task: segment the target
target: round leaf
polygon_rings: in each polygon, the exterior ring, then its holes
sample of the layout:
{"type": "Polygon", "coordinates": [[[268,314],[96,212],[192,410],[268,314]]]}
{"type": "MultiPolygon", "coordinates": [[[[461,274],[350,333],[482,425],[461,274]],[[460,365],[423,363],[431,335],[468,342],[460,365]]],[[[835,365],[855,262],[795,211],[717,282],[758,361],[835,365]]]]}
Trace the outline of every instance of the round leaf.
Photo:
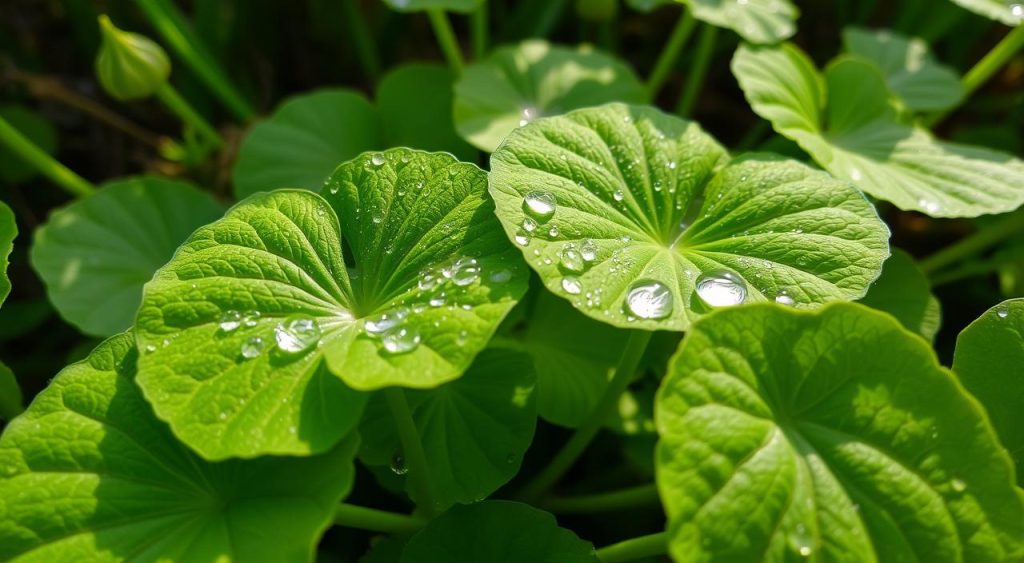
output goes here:
{"type": "Polygon", "coordinates": [[[470,505],[458,505],[438,517],[409,540],[402,554],[401,563],[474,563],[508,561],[539,563],[598,563],[592,544],[579,539],[572,531],[558,527],[552,515],[525,504],[505,501],[485,501],[470,505]]]}
{"type": "Polygon", "coordinates": [[[797,8],[788,0],[677,0],[688,5],[693,12],[695,18],[719,27],[731,29],[747,41],[755,44],[776,43],[792,36],[796,30],[795,22],[799,15],[797,8]]]}
{"type": "Polygon", "coordinates": [[[754,111],[771,122],[777,132],[796,141],[819,164],[837,178],[846,179],[869,194],[891,202],[902,209],[919,211],[935,217],[965,217],[1010,211],[1024,203],[1024,163],[1008,154],[981,148],[938,141],[925,129],[902,124],[888,102],[889,91],[882,73],[872,64],[852,58],[842,58],[830,65],[826,73],[827,87],[807,56],[791,44],[773,48],[739,47],[733,60],[732,69],[754,111]]]}
{"type": "Polygon", "coordinates": [[[1019,26],[1024,19],[1024,4],[1011,0],[951,0],[956,4],[979,15],[998,21],[1010,26],[1019,26]]]}
{"type": "MultiPolygon", "coordinates": [[[[57,132],[50,122],[36,113],[18,105],[8,105],[0,107],[0,118],[26,137],[47,154],[54,154],[57,147],[57,132]]],[[[0,179],[11,184],[17,184],[29,180],[38,174],[37,169],[9,150],[6,145],[0,145],[0,179]]]]}
{"type": "Polygon", "coordinates": [[[223,219],[199,230],[147,286],[137,322],[140,348],[147,352],[141,360],[139,382],[157,412],[185,442],[209,458],[266,454],[308,454],[325,450],[353,428],[359,418],[366,396],[351,389],[370,390],[393,385],[427,388],[458,378],[526,288],[527,272],[499,230],[486,194],[485,174],[474,165],[459,163],[450,155],[396,149],[384,153],[366,154],[339,167],[321,195],[302,190],[284,190],[254,195],[232,208],[223,219]],[[350,252],[351,275],[346,269],[342,240],[350,252]],[[434,276],[429,288],[421,289],[427,275],[434,276]]]}
{"type": "Polygon", "coordinates": [[[927,276],[918,268],[913,260],[906,252],[893,248],[891,257],[884,263],[881,275],[872,285],[860,303],[893,315],[905,328],[922,336],[929,341],[933,341],[941,323],[941,304],[931,292],[930,283],[927,276]]]}
{"type": "Polygon", "coordinates": [[[207,194],[186,183],[155,177],[136,177],[114,181],[101,187],[96,193],[52,213],[47,222],[36,231],[30,254],[31,263],[46,285],[49,298],[63,318],[88,335],[108,336],[130,327],[141,299],[142,287],[195,229],[221,216],[224,210],[207,194]]]}
{"type": "Polygon", "coordinates": [[[551,45],[541,40],[528,40],[517,45],[498,48],[485,61],[467,66],[455,87],[454,116],[456,129],[462,137],[482,150],[493,152],[510,132],[534,119],[613,101],[642,102],[645,97],[644,88],[629,67],[620,61],[588,47],[575,49],[551,45]]]}
{"type": "Polygon", "coordinates": [[[1017,298],[1006,301],[990,309],[961,332],[957,340],[953,364],[953,369],[963,384],[984,406],[1002,442],[1016,462],[1018,482],[1024,485],[1024,372],[1021,368],[1024,363],[1024,299],[1017,298]]]}
{"type": "Polygon", "coordinates": [[[205,461],[176,441],[164,424],[156,419],[133,383],[136,354],[131,335],[123,334],[104,342],[85,360],[64,369],[22,415],[9,424],[0,442],[0,559],[29,562],[154,560],[209,561],[226,559],[238,561],[311,561],[317,540],[333,519],[333,507],[351,488],[354,472],[352,460],[358,441],[348,440],[323,455],[306,458],[273,458],[215,463],[205,461]]]}
{"type": "Polygon", "coordinates": [[[656,457],[656,481],[668,517],[669,549],[676,561],[787,561],[804,560],[863,563],[876,561],[987,562],[1018,560],[1024,548],[1024,503],[1014,490],[1012,465],[977,403],[963,390],[952,373],[939,365],[931,348],[888,316],[856,304],[837,304],[812,313],[766,304],[716,312],[697,323],[685,338],[657,395],[656,422],[660,437],[656,457]]]}
{"type": "Polygon", "coordinates": [[[727,275],[735,291],[732,303],[780,299],[801,307],[862,297],[888,255],[888,230],[859,191],[803,164],[762,155],[727,163],[727,153],[697,125],[648,107],[612,104],[536,121],[514,132],[491,158],[490,189],[507,235],[518,243],[526,258],[552,292],[570,300],[577,309],[592,317],[615,326],[684,331],[692,320],[725,302],[696,293],[697,287],[727,275]],[[530,204],[539,198],[553,201],[554,212],[540,217],[530,204]],[[585,247],[592,249],[592,260],[575,260],[585,247]]]}
{"type": "Polygon", "coordinates": [[[449,11],[461,13],[470,13],[477,9],[483,0],[384,0],[384,3],[388,5],[393,10],[401,12],[417,12],[434,10],[449,11]]]}
{"type": "MultiPolygon", "coordinates": [[[[529,357],[522,353],[506,350],[484,350],[460,379],[428,391],[409,391],[407,397],[425,450],[436,502],[444,508],[456,503],[473,503],[488,496],[517,474],[524,453],[530,445],[536,424],[536,403],[534,397],[535,376],[529,357]]],[[[391,413],[382,397],[378,395],[371,402],[359,429],[364,442],[359,458],[368,465],[386,466],[404,475],[405,466],[398,436],[391,413]]]]}
{"type": "Polygon", "coordinates": [[[0,306],[5,301],[11,290],[11,283],[8,277],[7,271],[9,264],[9,256],[13,249],[13,242],[18,233],[15,217],[11,209],[4,203],[0,201],[0,306]]]}

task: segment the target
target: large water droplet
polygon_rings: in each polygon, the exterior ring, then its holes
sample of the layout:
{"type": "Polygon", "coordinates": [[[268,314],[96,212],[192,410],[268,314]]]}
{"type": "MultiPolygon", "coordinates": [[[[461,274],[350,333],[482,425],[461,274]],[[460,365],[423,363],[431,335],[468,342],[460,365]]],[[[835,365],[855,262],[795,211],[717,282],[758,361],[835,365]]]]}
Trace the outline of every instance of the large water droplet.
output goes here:
{"type": "Polygon", "coordinates": [[[1024,19],[1024,5],[1020,4],[1012,4],[1009,6],[1011,15],[1019,19],[1024,19]]]}
{"type": "Polygon", "coordinates": [[[560,265],[567,270],[578,273],[584,271],[586,265],[582,255],[572,244],[564,246],[560,253],[560,265]]]}
{"type": "Polygon", "coordinates": [[[999,318],[1007,318],[1009,314],[1009,311],[1007,307],[1001,307],[997,309],[996,313],[999,318]]]}
{"type": "Polygon", "coordinates": [[[450,268],[446,272],[452,281],[457,286],[467,286],[473,283],[479,278],[481,269],[476,259],[472,258],[460,258],[454,262],[450,268]]]}
{"type": "Polygon", "coordinates": [[[417,348],[421,340],[418,332],[415,328],[402,326],[392,328],[383,333],[381,339],[384,349],[390,353],[395,354],[399,354],[411,352],[417,348]]]}
{"type": "Polygon", "coordinates": [[[561,281],[561,286],[564,291],[572,295],[580,294],[582,290],[582,283],[576,276],[564,276],[561,281]]]}
{"type": "Polygon", "coordinates": [[[592,262],[596,259],[599,249],[595,241],[591,239],[586,239],[581,244],[579,250],[580,254],[584,261],[588,262],[592,262]]]}
{"type": "Polygon", "coordinates": [[[253,359],[261,355],[265,347],[265,343],[262,337],[256,336],[252,336],[244,342],[241,346],[240,352],[243,358],[248,359],[253,359]]]}
{"type": "Polygon", "coordinates": [[[364,323],[364,330],[372,335],[380,334],[398,325],[408,314],[408,309],[401,307],[393,310],[365,320],[364,323]]]}
{"type": "Polygon", "coordinates": [[[668,287],[659,281],[651,280],[641,280],[631,286],[625,298],[624,306],[628,314],[642,319],[653,320],[664,319],[672,313],[674,298],[668,287]]]}
{"type": "Polygon", "coordinates": [[[386,161],[385,156],[380,153],[376,153],[371,156],[371,163],[375,166],[379,166],[383,165],[386,161]]]}
{"type": "Polygon", "coordinates": [[[554,195],[548,192],[532,191],[527,194],[523,200],[523,211],[542,222],[550,218],[554,214],[556,207],[556,199],[554,195]]]}
{"type": "Polygon", "coordinates": [[[724,307],[742,304],[746,298],[747,291],[745,281],[735,273],[725,270],[715,270],[703,274],[696,280],[696,292],[703,302],[712,307],[724,307]]]}
{"type": "Polygon", "coordinates": [[[408,472],[408,468],[405,461],[404,457],[397,451],[392,457],[390,464],[391,471],[397,475],[404,475],[408,472]]]}
{"type": "Polygon", "coordinates": [[[242,315],[240,312],[233,310],[223,312],[218,325],[221,331],[226,332],[232,332],[241,326],[242,322],[242,315]]]}
{"type": "Polygon", "coordinates": [[[795,300],[790,296],[786,290],[780,290],[774,299],[776,303],[787,306],[795,306],[795,300]]]}
{"type": "Polygon", "coordinates": [[[307,350],[316,345],[321,337],[321,330],[316,320],[308,317],[297,317],[284,320],[275,327],[275,339],[278,349],[286,353],[299,353],[307,350]]]}

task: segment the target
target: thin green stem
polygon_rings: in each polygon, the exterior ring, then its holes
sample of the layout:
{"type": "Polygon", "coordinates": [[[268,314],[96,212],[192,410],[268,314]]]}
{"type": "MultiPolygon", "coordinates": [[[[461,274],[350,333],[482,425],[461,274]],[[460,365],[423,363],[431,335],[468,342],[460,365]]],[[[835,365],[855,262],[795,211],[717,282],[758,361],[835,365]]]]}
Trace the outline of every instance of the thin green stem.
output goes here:
{"type": "Polygon", "coordinates": [[[369,32],[369,27],[363,15],[356,4],[356,0],[341,0],[344,22],[349,35],[352,39],[354,48],[361,67],[368,77],[375,83],[380,74],[380,64],[376,47],[369,32]]]}
{"type": "Polygon", "coordinates": [[[1013,212],[998,223],[986,227],[935,253],[920,261],[919,266],[924,273],[931,275],[952,264],[975,256],[1012,235],[1019,234],[1024,230],[1024,209],[1013,212]]]}
{"type": "Polygon", "coordinates": [[[487,51],[489,26],[488,13],[488,0],[482,0],[478,8],[471,16],[472,43],[474,59],[479,60],[483,58],[487,51]]]}
{"type": "Polygon", "coordinates": [[[391,411],[402,446],[402,452],[408,471],[407,475],[419,509],[428,517],[436,513],[436,499],[429,473],[430,469],[420,437],[403,389],[394,387],[385,389],[383,393],[391,411]]]}
{"type": "Polygon", "coordinates": [[[445,12],[437,8],[426,11],[439,44],[451,68],[456,75],[461,75],[462,69],[464,65],[462,54],[456,37],[450,22],[445,12]]]}
{"type": "Polygon", "coordinates": [[[388,534],[410,534],[416,532],[425,525],[425,521],[417,517],[349,504],[341,503],[336,508],[333,524],[341,526],[373,531],[388,534]]]}
{"type": "Polygon", "coordinates": [[[652,483],[620,490],[595,494],[570,497],[551,497],[541,503],[541,507],[551,512],[567,514],[622,510],[650,506],[657,506],[660,502],[656,485],[652,483]]]}
{"type": "Polygon", "coordinates": [[[79,197],[90,195],[95,191],[95,186],[63,165],[40,148],[0,116],[0,142],[24,161],[70,194],[79,197]]]}
{"type": "MultiPolygon", "coordinates": [[[[1018,26],[1012,30],[972,68],[968,72],[961,81],[964,91],[964,100],[985,83],[1009,61],[1024,45],[1024,26],[1018,26]]],[[[943,112],[934,114],[924,119],[925,125],[932,127],[944,120],[955,108],[951,108],[943,112]]]]}
{"type": "Polygon", "coordinates": [[[930,277],[931,287],[936,288],[970,278],[985,276],[997,271],[1001,266],[1020,261],[1023,256],[1012,253],[1000,253],[990,259],[982,261],[967,263],[955,268],[943,270],[930,277]]]}
{"type": "Polygon", "coordinates": [[[204,118],[171,86],[169,82],[165,82],[156,92],[157,97],[174,113],[184,122],[206,137],[217,146],[223,145],[223,139],[213,126],[204,118]]]}
{"type": "Polygon", "coordinates": [[[667,552],[668,532],[661,532],[630,539],[601,548],[596,551],[597,558],[603,563],[620,563],[643,558],[661,555],[667,552]]]}
{"type": "Polygon", "coordinates": [[[696,21],[691,11],[682,6],[683,11],[668,40],[665,44],[651,72],[646,85],[647,97],[649,101],[653,101],[677,61],[682,48],[686,43],[696,25],[696,21]]]}
{"type": "Polygon", "coordinates": [[[718,28],[709,24],[703,24],[698,42],[697,51],[695,55],[695,60],[691,68],[690,73],[677,107],[677,113],[683,117],[688,117],[692,111],[703,85],[713,52],[718,28]]]}
{"type": "Polygon", "coordinates": [[[191,28],[185,18],[171,0],[138,0],[137,4],[161,36],[229,110],[240,120],[249,120],[254,114],[253,109],[232,84],[205,45],[191,28]]]}
{"type": "MultiPolygon", "coordinates": [[[[534,22],[534,27],[527,37],[546,37],[550,34],[557,23],[566,7],[568,0],[546,0],[541,3],[542,8],[539,13],[531,11],[525,21],[530,21],[534,22]]],[[[530,4],[524,2],[524,8],[530,4]]]]}
{"type": "Polygon", "coordinates": [[[594,409],[574,434],[544,469],[520,491],[519,497],[525,501],[532,502],[541,497],[567,472],[597,434],[618,403],[620,397],[627,387],[634,375],[652,334],[647,331],[632,331],[629,337],[613,376],[594,409]]]}

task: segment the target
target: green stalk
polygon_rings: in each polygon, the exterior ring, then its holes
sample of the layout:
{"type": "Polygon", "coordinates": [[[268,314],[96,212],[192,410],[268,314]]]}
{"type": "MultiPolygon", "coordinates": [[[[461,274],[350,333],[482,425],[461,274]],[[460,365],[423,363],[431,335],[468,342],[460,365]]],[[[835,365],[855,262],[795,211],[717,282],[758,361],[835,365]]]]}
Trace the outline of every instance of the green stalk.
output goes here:
{"type": "Polygon", "coordinates": [[[422,443],[403,389],[394,387],[385,389],[383,393],[391,411],[402,446],[402,455],[408,468],[408,477],[410,485],[418,498],[417,503],[418,508],[428,517],[433,516],[436,512],[437,503],[429,473],[430,470],[422,443]]]}
{"type": "Polygon", "coordinates": [[[479,60],[483,58],[487,51],[489,24],[488,17],[488,9],[487,0],[482,0],[477,10],[473,12],[471,17],[473,54],[475,60],[479,60]]]}
{"type": "Polygon", "coordinates": [[[684,118],[689,116],[696,102],[704,81],[714,49],[715,40],[717,36],[717,27],[705,23],[701,30],[694,62],[691,72],[677,106],[677,113],[684,118]]]}
{"type": "Polygon", "coordinates": [[[51,180],[70,194],[79,197],[88,196],[96,190],[95,186],[60,163],[40,148],[0,116],[0,142],[40,173],[51,180]]]}
{"type": "Polygon", "coordinates": [[[353,41],[356,54],[363,70],[370,79],[375,82],[380,74],[380,64],[376,48],[368,31],[369,27],[364,17],[356,5],[356,0],[342,0],[343,17],[349,34],[353,41]]]}
{"type": "Polygon", "coordinates": [[[538,37],[543,38],[548,36],[554,28],[566,7],[568,0],[548,0],[541,2],[542,8],[539,14],[533,11],[525,21],[533,21],[534,25],[532,32],[526,35],[526,37],[538,37]]]}
{"type": "Polygon", "coordinates": [[[360,529],[389,534],[410,534],[417,531],[425,525],[425,521],[412,516],[342,503],[336,507],[334,519],[335,525],[360,529]]]}
{"type": "Polygon", "coordinates": [[[1022,260],[1022,256],[1014,253],[1006,253],[994,256],[990,259],[982,261],[969,263],[952,269],[942,270],[930,278],[931,288],[940,287],[966,279],[988,275],[998,271],[1000,267],[1022,260]]]}
{"type": "Polygon", "coordinates": [[[667,553],[668,532],[660,532],[627,540],[598,549],[595,554],[602,563],[619,563],[649,557],[653,557],[667,553]]]}
{"type": "Polygon", "coordinates": [[[184,122],[206,137],[217,146],[223,146],[223,140],[214,127],[207,121],[171,86],[169,82],[165,82],[156,92],[156,96],[174,113],[184,122]]]}
{"type": "Polygon", "coordinates": [[[623,510],[651,506],[657,506],[660,502],[656,485],[652,483],[616,491],[562,498],[556,497],[550,498],[541,503],[542,508],[551,512],[566,514],[580,513],[585,514],[594,512],[623,510]]]}
{"type": "Polygon", "coordinates": [[[460,48],[450,22],[444,11],[436,8],[427,10],[427,13],[436,36],[442,50],[452,70],[457,76],[461,74],[464,64],[460,48]]]}
{"type": "Polygon", "coordinates": [[[533,502],[540,498],[567,472],[597,434],[617,405],[620,397],[627,387],[634,375],[652,334],[647,331],[632,331],[630,335],[611,381],[592,412],[569,440],[545,468],[519,492],[519,497],[527,502],[533,502]]]}
{"type": "Polygon", "coordinates": [[[939,251],[920,261],[919,266],[924,273],[931,275],[956,262],[973,257],[1010,236],[1024,232],[1024,209],[1013,212],[1000,222],[982,229],[939,251]]]}
{"type": "Polygon", "coordinates": [[[190,27],[186,19],[170,0],[138,0],[137,4],[164,40],[200,78],[206,85],[238,119],[245,121],[253,118],[254,112],[249,104],[234,87],[200,39],[190,27]]]}
{"type": "MultiPolygon", "coordinates": [[[[964,76],[961,82],[964,89],[964,100],[990,79],[998,71],[1024,46],[1024,25],[1015,28],[1011,31],[964,76]]],[[[935,114],[923,120],[925,124],[931,128],[946,118],[955,108],[950,109],[940,113],[935,114]]]]}
{"type": "Polygon", "coordinates": [[[683,11],[668,40],[665,44],[655,64],[646,84],[647,95],[648,101],[653,101],[676,62],[683,46],[684,46],[696,25],[696,21],[691,12],[684,7],[683,11]]]}

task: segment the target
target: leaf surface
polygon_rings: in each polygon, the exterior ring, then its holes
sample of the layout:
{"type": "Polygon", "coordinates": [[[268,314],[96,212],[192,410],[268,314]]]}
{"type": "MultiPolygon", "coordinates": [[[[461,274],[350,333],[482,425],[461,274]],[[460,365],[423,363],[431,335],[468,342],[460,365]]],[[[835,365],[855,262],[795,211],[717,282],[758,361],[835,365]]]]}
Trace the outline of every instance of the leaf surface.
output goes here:
{"type": "Polygon", "coordinates": [[[792,36],[796,30],[796,20],[799,15],[799,11],[790,0],[676,0],[688,5],[693,12],[695,18],[713,25],[733,30],[746,41],[756,44],[776,43],[792,36]]]}
{"type": "Polygon", "coordinates": [[[905,251],[893,248],[891,257],[884,264],[881,276],[874,282],[860,303],[893,315],[905,328],[922,336],[932,343],[941,325],[941,305],[938,299],[932,294],[929,280],[905,251]]]}
{"type": "Polygon", "coordinates": [[[1011,26],[1019,26],[1024,19],[1024,8],[1022,4],[1014,1],[998,0],[951,0],[956,4],[979,15],[1002,23],[1011,26]]]}
{"type": "Polygon", "coordinates": [[[13,243],[18,234],[17,226],[13,212],[5,203],[0,202],[0,306],[4,303],[11,290],[11,283],[7,273],[9,265],[9,257],[13,249],[13,243]]]}

